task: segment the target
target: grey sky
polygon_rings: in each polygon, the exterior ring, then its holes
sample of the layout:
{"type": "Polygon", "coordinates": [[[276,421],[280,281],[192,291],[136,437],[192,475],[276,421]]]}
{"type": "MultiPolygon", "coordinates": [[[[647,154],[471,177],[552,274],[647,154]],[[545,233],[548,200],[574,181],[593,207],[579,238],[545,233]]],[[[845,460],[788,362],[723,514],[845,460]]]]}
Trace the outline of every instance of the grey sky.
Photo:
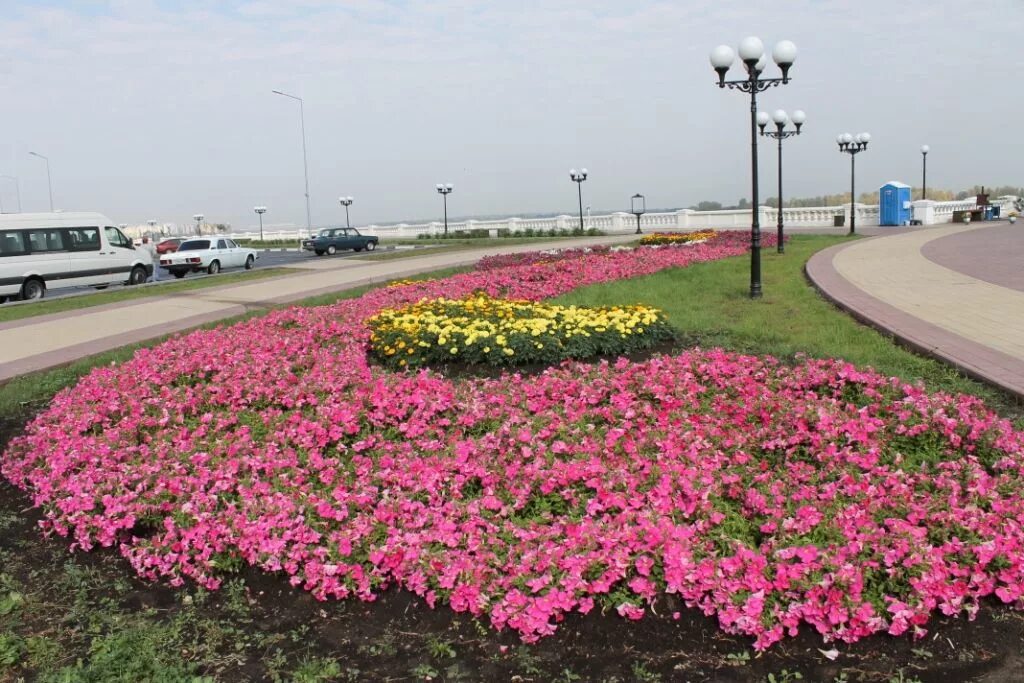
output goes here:
{"type": "MultiPolygon", "coordinates": [[[[597,209],[626,209],[632,192],[645,192],[649,206],[683,206],[705,198],[731,202],[749,195],[748,102],[741,93],[719,90],[706,56],[713,46],[758,34],[769,49],[777,40],[791,39],[800,49],[791,84],[762,95],[763,110],[804,108],[809,118],[803,136],[786,142],[786,194],[811,195],[847,189],[850,159],[836,151],[836,133],[871,131],[872,147],[858,158],[858,192],[892,179],[920,183],[920,144],[929,143],[929,186],[956,188],[977,183],[1021,183],[1022,144],[1021,0],[991,0],[975,3],[923,1],[632,2],[553,0],[545,2],[258,0],[247,2],[116,0],[108,2],[0,0],[0,174],[19,175],[24,210],[47,209],[45,165],[30,150],[50,156],[57,208],[104,211],[117,222],[188,222],[194,212],[241,229],[256,224],[253,205],[268,205],[267,224],[305,224],[298,103],[270,93],[277,88],[305,98],[313,223],[344,221],[338,195],[354,195],[354,223],[441,216],[435,182],[452,182],[452,215],[575,210],[575,187],[566,174],[572,166],[590,169],[583,200],[597,209]]],[[[775,146],[762,142],[762,196],[775,194],[775,146]]],[[[0,178],[0,195],[7,210],[15,204],[12,185],[0,178]]]]}

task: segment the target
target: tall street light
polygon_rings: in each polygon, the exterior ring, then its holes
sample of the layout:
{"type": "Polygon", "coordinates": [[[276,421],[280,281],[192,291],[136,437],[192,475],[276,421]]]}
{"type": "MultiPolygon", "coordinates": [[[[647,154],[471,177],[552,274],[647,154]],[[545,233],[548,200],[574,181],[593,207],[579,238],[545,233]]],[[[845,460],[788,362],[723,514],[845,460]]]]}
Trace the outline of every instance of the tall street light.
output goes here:
{"type": "MultiPolygon", "coordinates": [[[[18,213],[22,212],[21,200],[20,195],[20,186],[18,178],[16,176],[4,175],[0,175],[0,178],[12,180],[14,181],[16,191],[16,195],[18,206],[18,213]]],[[[0,213],[3,213],[2,200],[2,193],[0,193],[0,213]]]]}
{"type": "Polygon", "coordinates": [[[783,216],[783,184],[782,143],[783,139],[800,134],[802,126],[806,119],[805,113],[800,110],[794,111],[791,118],[784,110],[779,109],[774,112],[772,119],[776,126],[776,131],[764,131],[769,119],[767,112],[760,112],[757,116],[757,122],[762,135],[778,140],[778,202],[777,235],[777,253],[784,253],[783,233],[784,229],[783,216]],[[796,129],[793,130],[785,130],[785,125],[791,121],[796,129]]]}
{"type": "Polygon", "coordinates": [[[340,197],[339,200],[340,204],[345,207],[346,217],[346,227],[350,228],[352,226],[350,225],[349,208],[353,203],[353,199],[350,195],[346,197],[340,197]]]}
{"type": "Polygon", "coordinates": [[[50,211],[53,212],[53,205],[52,184],[50,170],[49,158],[35,152],[29,152],[30,155],[43,159],[46,163],[47,175],[48,180],[49,200],[50,211]]]}
{"type": "Polygon", "coordinates": [[[263,222],[263,214],[267,212],[267,207],[263,206],[257,206],[253,208],[259,218],[260,232],[260,239],[261,243],[264,239],[263,222]]]}
{"type": "Polygon", "coordinates": [[[866,149],[871,138],[870,134],[865,132],[854,136],[848,133],[841,134],[836,137],[840,152],[844,152],[849,154],[851,159],[851,196],[850,229],[848,235],[855,235],[855,229],[855,156],[866,149]]]}
{"type": "Polygon", "coordinates": [[[310,236],[312,234],[311,223],[310,201],[308,175],[308,167],[306,145],[306,139],[304,127],[304,104],[302,98],[277,90],[272,90],[273,93],[299,101],[300,108],[300,121],[302,136],[305,187],[305,195],[307,219],[307,231],[310,236]]]}
{"type": "Polygon", "coordinates": [[[196,234],[201,236],[202,232],[201,231],[201,223],[204,219],[204,214],[194,214],[193,219],[196,223],[196,234]]]}
{"type": "Polygon", "coordinates": [[[759,76],[767,65],[763,43],[759,38],[750,36],[742,40],[738,47],[739,56],[747,72],[747,78],[731,81],[726,81],[726,75],[735,60],[735,52],[728,45],[720,45],[711,51],[710,61],[719,78],[718,84],[720,88],[736,89],[750,94],[750,114],[752,193],[751,258],[751,275],[750,298],[760,298],[762,294],[761,279],[759,206],[758,187],[757,134],[757,111],[756,94],[769,88],[790,82],[789,71],[796,58],[797,48],[791,41],[783,40],[776,44],[771,55],[783,74],[781,78],[763,78],[759,76]]]}
{"type": "Polygon", "coordinates": [[[578,173],[576,169],[569,170],[569,175],[572,181],[576,183],[578,188],[579,210],[579,233],[582,234],[585,232],[583,215],[582,192],[582,183],[586,181],[588,176],[588,172],[586,168],[582,168],[578,173]]]}
{"type": "Polygon", "coordinates": [[[922,199],[927,199],[926,170],[927,155],[931,148],[926,144],[921,146],[922,160],[922,199]]]}
{"type": "Polygon", "coordinates": [[[631,211],[636,217],[637,227],[636,234],[641,234],[641,217],[646,211],[646,201],[644,195],[637,193],[631,197],[631,211]]]}
{"type": "Polygon", "coordinates": [[[150,233],[154,233],[155,227],[157,223],[157,221],[153,219],[150,219],[146,221],[150,228],[150,233]]]}
{"type": "Polygon", "coordinates": [[[443,196],[444,206],[444,234],[447,238],[448,232],[447,205],[447,195],[451,193],[454,189],[452,184],[448,183],[449,184],[437,184],[436,187],[437,192],[443,196]]]}

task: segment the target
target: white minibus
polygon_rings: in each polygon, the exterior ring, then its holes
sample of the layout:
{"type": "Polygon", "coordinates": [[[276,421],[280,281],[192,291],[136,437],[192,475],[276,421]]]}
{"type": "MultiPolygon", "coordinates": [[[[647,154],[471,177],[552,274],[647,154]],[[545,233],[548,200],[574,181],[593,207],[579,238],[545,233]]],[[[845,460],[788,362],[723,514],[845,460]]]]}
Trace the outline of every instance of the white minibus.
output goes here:
{"type": "Polygon", "coordinates": [[[81,212],[56,212],[50,213],[0,214],[0,302],[16,298],[26,300],[42,298],[48,289],[82,286],[102,287],[116,283],[134,285],[144,283],[152,273],[153,263],[148,251],[135,248],[131,240],[101,214],[81,212]]]}

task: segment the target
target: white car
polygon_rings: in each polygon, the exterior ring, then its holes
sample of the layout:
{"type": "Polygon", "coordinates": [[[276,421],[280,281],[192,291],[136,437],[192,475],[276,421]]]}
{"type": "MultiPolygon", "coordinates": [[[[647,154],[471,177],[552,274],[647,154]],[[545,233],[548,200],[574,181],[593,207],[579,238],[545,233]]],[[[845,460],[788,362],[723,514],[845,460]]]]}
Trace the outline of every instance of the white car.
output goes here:
{"type": "Polygon", "coordinates": [[[222,237],[196,238],[184,240],[175,252],[160,255],[160,267],[164,269],[177,278],[183,278],[187,273],[204,271],[210,274],[215,274],[226,268],[242,267],[247,270],[253,268],[259,256],[255,250],[238,246],[233,240],[222,237]]]}

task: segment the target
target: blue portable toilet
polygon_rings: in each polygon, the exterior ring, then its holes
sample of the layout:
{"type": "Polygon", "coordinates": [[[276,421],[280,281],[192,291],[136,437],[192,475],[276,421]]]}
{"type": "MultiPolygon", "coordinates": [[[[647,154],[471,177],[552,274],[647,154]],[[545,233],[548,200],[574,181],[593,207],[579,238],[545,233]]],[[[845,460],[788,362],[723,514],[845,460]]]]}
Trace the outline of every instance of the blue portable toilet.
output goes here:
{"type": "Polygon", "coordinates": [[[896,226],[907,225],[911,219],[911,189],[909,185],[895,181],[890,181],[881,187],[879,191],[879,226],[896,226]]]}

